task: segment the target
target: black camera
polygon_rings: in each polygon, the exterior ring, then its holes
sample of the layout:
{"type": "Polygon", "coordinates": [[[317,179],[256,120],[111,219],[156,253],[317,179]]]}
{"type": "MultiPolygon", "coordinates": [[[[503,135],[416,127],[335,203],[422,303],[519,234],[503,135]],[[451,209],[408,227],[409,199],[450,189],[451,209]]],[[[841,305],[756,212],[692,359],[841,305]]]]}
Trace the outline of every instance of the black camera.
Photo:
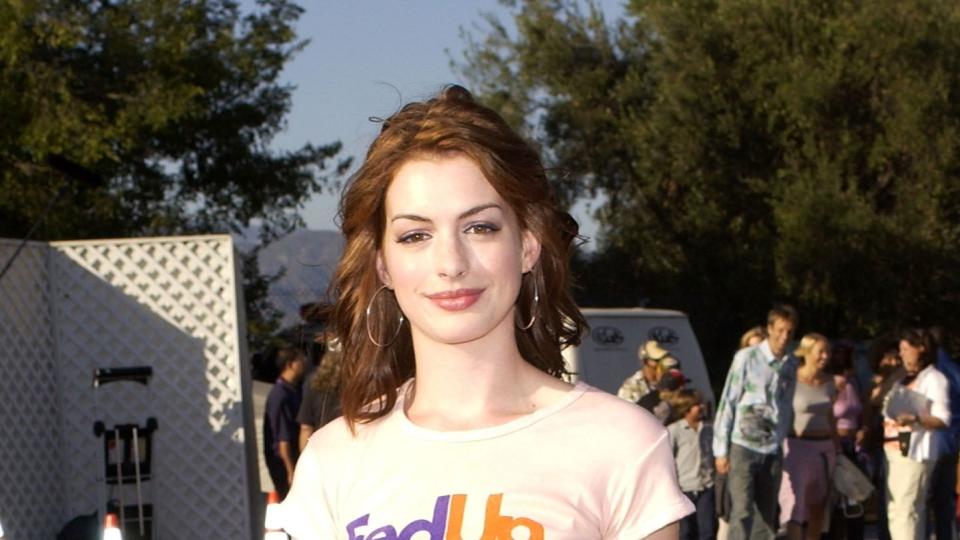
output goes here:
{"type": "Polygon", "coordinates": [[[898,443],[901,455],[907,457],[909,453],[911,432],[909,431],[902,431],[898,433],[898,443]]]}

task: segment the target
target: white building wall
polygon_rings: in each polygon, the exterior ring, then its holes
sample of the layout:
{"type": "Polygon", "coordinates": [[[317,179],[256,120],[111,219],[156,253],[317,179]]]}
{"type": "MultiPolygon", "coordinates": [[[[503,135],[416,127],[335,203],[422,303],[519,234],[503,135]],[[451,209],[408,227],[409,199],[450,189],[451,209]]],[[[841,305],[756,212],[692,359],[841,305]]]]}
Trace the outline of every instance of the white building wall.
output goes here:
{"type": "MultiPolygon", "coordinates": [[[[55,386],[47,386],[61,409],[50,413],[48,432],[59,435],[62,444],[54,445],[63,496],[55,530],[68,518],[101,509],[104,499],[123,497],[128,505],[135,501],[135,490],[104,487],[101,441],[93,434],[93,422],[145,424],[148,417],[156,418],[160,427],[154,434],[153,477],[143,485],[143,497],[155,506],[157,539],[201,538],[210,539],[250,538],[259,527],[251,521],[251,509],[260,486],[257,478],[249,473],[253,441],[252,422],[243,398],[250,395],[249,370],[245,353],[237,267],[232,241],[228,236],[196,237],[50,243],[47,268],[49,297],[38,305],[50,306],[53,356],[46,356],[47,364],[56,367],[55,386]],[[92,375],[97,367],[152,366],[154,375],[147,386],[124,381],[93,388],[92,375]]],[[[0,488],[0,519],[12,538],[33,538],[15,533],[3,517],[2,492],[0,488]]],[[[0,457],[0,481],[8,468],[0,457]]],[[[49,355],[49,347],[36,354],[49,355]]],[[[47,532],[35,538],[51,538],[47,532]]]]}

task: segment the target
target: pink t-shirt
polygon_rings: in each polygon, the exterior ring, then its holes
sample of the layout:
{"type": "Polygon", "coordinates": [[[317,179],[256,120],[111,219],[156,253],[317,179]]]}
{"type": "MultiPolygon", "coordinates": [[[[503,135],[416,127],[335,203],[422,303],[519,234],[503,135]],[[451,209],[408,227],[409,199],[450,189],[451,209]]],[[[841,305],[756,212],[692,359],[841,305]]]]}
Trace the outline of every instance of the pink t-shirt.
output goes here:
{"type": "Polygon", "coordinates": [[[833,404],[833,412],[836,419],[837,429],[855,430],[859,428],[862,406],[855,386],[844,376],[839,375],[834,377],[835,384],[841,388],[833,404]]]}
{"type": "Polygon", "coordinates": [[[402,399],[391,413],[369,424],[359,425],[353,437],[341,417],[313,435],[298,463],[292,488],[279,510],[285,530],[298,540],[510,540],[516,538],[535,540],[639,540],[695,510],[679,489],[666,430],[648,411],[579,382],[562,400],[527,416],[495,427],[468,431],[440,432],[428,430],[411,423],[404,413],[402,399]]]}

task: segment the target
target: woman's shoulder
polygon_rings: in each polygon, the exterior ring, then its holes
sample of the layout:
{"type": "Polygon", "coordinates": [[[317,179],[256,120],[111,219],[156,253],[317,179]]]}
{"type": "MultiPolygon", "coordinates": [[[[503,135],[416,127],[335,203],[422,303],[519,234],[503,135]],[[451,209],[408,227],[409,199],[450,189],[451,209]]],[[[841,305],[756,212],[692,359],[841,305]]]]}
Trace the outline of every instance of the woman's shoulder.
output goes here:
{"type": "Polygon", "coordinates": [[[348,454],[363,445],[378,433],[382,428],[390,414],[387,415],[367,423],[355,423],[352,428],[343,416],[337,418],[327,423],[320,429],[313,433],[308,442],[305,452],[315,452],[323,455],[325,460],[342,453],[348,454]]]}
{"type": "Polygon", "coordinates": [[[597,443],[609,443],[619,448],[647,448],[665,436],[666,430],[661,421],[648,411],[634,404],[603,391],[583,383],[578,383],[583,393],[569,412],[567,420],[570,424],[570,428],[575,430],[587,440],[597,443]]]}
{"type": "Polygon", "coordinates": [[[918,376],[918,384],[922,382],[926,386],[933,384],[946,388],[949,383],[946,375],[933,364],[931,364],[924,369],[918,376]]]}

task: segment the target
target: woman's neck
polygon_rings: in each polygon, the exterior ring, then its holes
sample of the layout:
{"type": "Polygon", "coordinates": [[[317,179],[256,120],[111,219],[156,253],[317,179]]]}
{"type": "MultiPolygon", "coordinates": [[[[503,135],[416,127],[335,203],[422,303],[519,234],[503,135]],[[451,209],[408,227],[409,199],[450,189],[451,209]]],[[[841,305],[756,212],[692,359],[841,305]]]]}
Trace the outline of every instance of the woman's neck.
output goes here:
{"type": "Polygon", "coordinates": [[[416,362],[416,379],[405,406],[407,416],[415,423],[424,427],[444,431],[474,429],[501,424],[535,411],[553,402],[568,391],[570,386],[530,365],[520,355],[511,327],[508,337],[489,335],[474,342],[453,345],[440,343],[414,334],[414,347],[416,362]]]}
{"type": "Polygon", "coordinates": [[[812,382],[817,380],[820,376],[821,372],[816,366],[809,363],[806,363],[800,367],[797,372],[800,379],[805,382],[812,382]]]}

